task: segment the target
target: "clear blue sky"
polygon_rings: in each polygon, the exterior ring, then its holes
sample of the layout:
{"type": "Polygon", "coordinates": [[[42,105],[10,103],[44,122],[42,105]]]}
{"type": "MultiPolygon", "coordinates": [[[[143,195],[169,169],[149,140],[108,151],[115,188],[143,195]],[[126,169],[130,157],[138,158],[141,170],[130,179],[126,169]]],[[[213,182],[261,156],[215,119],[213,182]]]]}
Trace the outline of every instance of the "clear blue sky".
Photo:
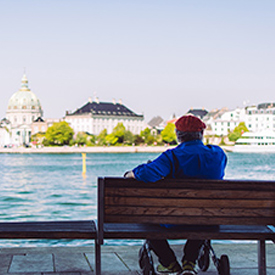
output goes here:
{"type": "Polygon", "coordinates": [[[25,67],[31,89],[41,101],[45,118],[64,116],[66,110],[75,110],[87,102],[96,93],[100,101],[109,101],[122,99],[123,103],[138,114],[144,113],[147,121],[158,114],[167,120],[174,113],[178,116],[183,114],[190,108],[205,108],[209,110],[226,106],[230,108],[241,107],[244,101],[257,104],[263,102],[275,101],[275,0],[269,0],[206,0],[126,0],[99,1],[87,0],[12,0],[8,1],[0,0],[0,67],[1,85],[0,118],[5,117],[8,101],[12,94],[18,91],[25,67]]]}

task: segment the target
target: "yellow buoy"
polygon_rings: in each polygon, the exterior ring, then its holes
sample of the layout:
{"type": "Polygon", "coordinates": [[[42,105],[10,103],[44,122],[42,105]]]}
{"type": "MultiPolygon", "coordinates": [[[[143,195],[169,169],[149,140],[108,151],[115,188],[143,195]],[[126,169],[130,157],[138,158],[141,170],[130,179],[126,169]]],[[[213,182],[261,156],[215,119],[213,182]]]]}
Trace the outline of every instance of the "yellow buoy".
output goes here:
{"type": "Polygon", "coordinates": [[[85,175],[86,173],[86,153],[82,153],[82,174],[85,175]]]}

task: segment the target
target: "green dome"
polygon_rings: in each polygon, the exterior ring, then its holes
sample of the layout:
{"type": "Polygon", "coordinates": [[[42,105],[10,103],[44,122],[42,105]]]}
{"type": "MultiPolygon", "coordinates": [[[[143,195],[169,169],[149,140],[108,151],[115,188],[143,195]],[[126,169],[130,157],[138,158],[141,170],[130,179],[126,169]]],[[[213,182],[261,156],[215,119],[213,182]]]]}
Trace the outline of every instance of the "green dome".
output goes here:
{"type": "Polygon", "coordinates": [[[28,85],[28,81],[26,75],[24,75],[21,81],[21,86],[20,90],[13,94],[10,99],[8,103],[8,110],[18,110],[22,109],[33,110],[41,110],[41,105],[39,100],[33,92],[29,89],[28,85]]]}

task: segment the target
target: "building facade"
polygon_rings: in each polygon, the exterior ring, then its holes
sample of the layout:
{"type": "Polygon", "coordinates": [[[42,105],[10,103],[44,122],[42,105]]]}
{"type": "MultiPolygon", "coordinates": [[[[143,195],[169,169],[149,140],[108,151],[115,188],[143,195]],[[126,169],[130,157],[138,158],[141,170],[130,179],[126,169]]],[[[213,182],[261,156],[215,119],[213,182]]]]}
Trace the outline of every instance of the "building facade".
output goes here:
{"type": "Polygon", "coordinates": [[[15,93],[11,97],[8,103],[8,107],[6,113],[6,118],[10,123],[10,140],[9,144],[17,146],[26,144],[30,143],[32,127],[32,123],[39,117],[42,117],[43,111],[39,100],[35,94],[29,89],[28,84],[28,80],[25,74],[21,81],[21,88],[15,93]]]}
{"type": "Polygon", "coordinates": [[[213,135],[222,136],[227,136],[229,132],[231,132],[242,122],[244,122],[249,131],[253,132],[270,131],[275,131],[275,103],[262,103],[257,105],[249,106],[242,108],[237,108],[233,110],[229,110],[226,108],[209,112],[204,119],[204,121],[208,127],[212,131],[213,135]]]}
{"type": "Polygon", "coordinates": [[[222,108],[224,109],[219,110],[216,112],[209,112],[206,122],[209,127],[212,131],[213,134],[219,136],[227,136],[229,132],[233,131],[240,123],[245,121],[245,109],[243,108],[237,108],[233,110],[229,110],[226,108],[222,108]]]}
{"type": "Polygon", "coordinates": [[[246,108],[245,113],[246,111],[245,122],[245,123],[249,131],[255,132],[259,132],[265,130],[271,131],[275,131],[275,103],[263,103],[256,106],[251,106],[246,108]]]}
{"type": "Polygon", "coordinates": [[[119,123],[123,123],[126,129],[130,131],[134,134],[140,134],[140,131],[145,128],[144,117],[143,115],[139,115],[135,113],[122,104],[122,102],[116,103],[114,100],[112,103],[108,102],[101,102],[97,99],[93,102],[90,98],[87,103],[72,113],[66,112],[65,119],[73,129],[75,133],[82,132],[86,132],[90,134],[97,135],[103,130],[106,129],[109,135],[117,125],[119,123]]]}

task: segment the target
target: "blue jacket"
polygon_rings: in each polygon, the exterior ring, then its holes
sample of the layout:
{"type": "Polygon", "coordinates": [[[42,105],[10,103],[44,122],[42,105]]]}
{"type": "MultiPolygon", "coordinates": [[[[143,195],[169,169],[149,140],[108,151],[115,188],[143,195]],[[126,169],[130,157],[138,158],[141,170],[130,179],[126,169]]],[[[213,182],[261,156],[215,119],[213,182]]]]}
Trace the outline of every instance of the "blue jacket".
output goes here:
{"type": "Polygon", "coordinates": [[[149,182],[155,182],[163,178],[169,177],[172,178],[190,178],[213,179],[222,179],[224,176],[224,170],[227,162],[227,158],[223,150],[219,146],[211,145],[204,145],[201,140],[194,140],[192,141],[184,142],[177,146],[176,148],[165,151],[160,156],[150,163],[140,165],[133,170],[136,179],[140,181],[149,182]]]}

